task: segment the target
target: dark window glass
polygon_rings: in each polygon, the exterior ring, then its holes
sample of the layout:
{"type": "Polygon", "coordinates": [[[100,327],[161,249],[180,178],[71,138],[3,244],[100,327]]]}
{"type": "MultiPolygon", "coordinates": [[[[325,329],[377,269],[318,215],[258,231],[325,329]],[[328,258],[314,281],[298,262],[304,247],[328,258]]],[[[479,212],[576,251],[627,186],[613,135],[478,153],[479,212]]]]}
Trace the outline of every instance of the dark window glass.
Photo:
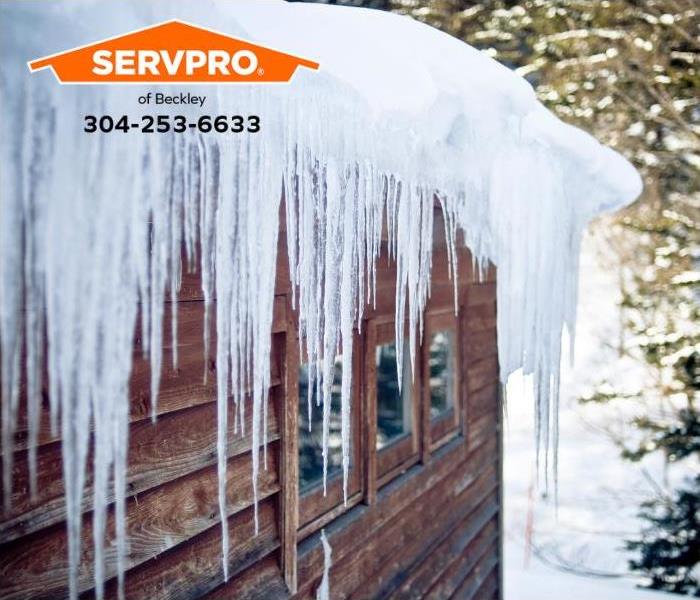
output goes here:
{"type": "Polygon", "coordinates": [[[411,388],[411,369],[408,345],[404,346],[401,390],[399,392],[396,357],[396,343],[377,345],[376,354],[377,376],[377,448],[381,449],[412,431],[411,388]]]}
{"type": "MultiPolygon", "coordinates": [[[[317,406],[317,398],[320,399],[318,378],[314,377],[311,392],[311,428],[309,428],[308,405],[309,381],[309,364],[301,364],[299,371],[299,437],[299,488],[301,492],[320,484],[323,478],[323,458],[322,451],[323,429],[323,406],[317,406]]],[[[332,389],[331,409],[329,435],[328,478],[342,471],[341,427],[340,409],[341,405],[341,391],[342,367],[341,356],[335,358],[335,368],[332,389]]]]}
{"type": "Polygon", "coordinates": [[[454,406],[454,333],[449,330],[442,330],[432,334],[429,347],[429,372],[430,410],[431,418],[436,418],[454,406]]]}

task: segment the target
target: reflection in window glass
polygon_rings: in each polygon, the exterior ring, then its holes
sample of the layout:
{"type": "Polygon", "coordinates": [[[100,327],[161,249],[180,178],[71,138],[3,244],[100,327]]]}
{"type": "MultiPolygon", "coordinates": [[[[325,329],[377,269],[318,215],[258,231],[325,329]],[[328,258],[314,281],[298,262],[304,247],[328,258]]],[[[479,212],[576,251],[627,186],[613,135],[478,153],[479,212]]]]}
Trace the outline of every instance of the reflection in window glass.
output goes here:
{"type": "Polygon", "coordinates": [[[430,410],[431,418],[435,418],[453,407],[454,401],[454,333],[449,330],[442,330],[432,334],[429,347],[429,372],[430,410]]]}
{"type": "MultiPolygon", "coordinates": [[[[299,370],[299,416],[298,420],[299,446],[299,488],[302,492],[321,483],[323,478],[323,462],[322,449],[323,427],[323,411],[322,406],[317,406],[317,398],[320,398],[317,378],[314,377],[311,393],[312,410],[311,419],[311,432],[309,428],[308,411],[309,364],[302,364],[299,370]]],[[[335,367],[332,391],[329,439],[328,478],[342,470],[341,425],[340,409],[341,399],[342,362],[339,355],[335,360],[335,367]]]]}
{"type": "Polygon", "coordinates": [[[379,345],[376,349],[377,381],[377,448],[381,449],[397,439],[412,431],[411,388],[411,369],[408,345],[404,346],[402,376],[403,380],[401,390],[399,391],[396,361],[396,347],[395,343],[379,345]]]}

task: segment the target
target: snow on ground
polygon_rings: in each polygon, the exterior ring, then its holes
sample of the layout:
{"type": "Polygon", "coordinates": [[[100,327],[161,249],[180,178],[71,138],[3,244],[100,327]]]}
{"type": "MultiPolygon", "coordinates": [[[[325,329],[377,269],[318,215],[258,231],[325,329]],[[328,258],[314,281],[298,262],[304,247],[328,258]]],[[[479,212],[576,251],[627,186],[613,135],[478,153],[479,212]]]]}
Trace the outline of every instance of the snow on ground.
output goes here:
{"type": "Polygon", "coordinates": [[[512,377],[508,389],[508,414],[505,427],[505,587],[507,600],[586,599],[632,600],[665,596],[637,589],[639,581],[627,572],[628,555],[623,548],[625,539],[635,536],[641,526],[636,515],[640,501],[654,493],[651,480],[663,481],[662,464],[654,457],[637,464],[623,461],[605,429],[620,430],[633,407],[605,405],[582,405],[576,400],[603,378],[632,390],[644,381],[645,374],[635,362],[619,359],[615,345],[619,339],[619,312],[616,306],[617,276],[616,270],[601,266],[600,256],[605,244],[600,235],[585,237],[581,263],[580,294],[575,368],[563,372],[560,423],[558,512],[555,508],[552,484],[547,497],[544,485],[535,486],[534,433],[532,399],[525,396],[522,378],[512,377]],[[528,553],[527,532],[530,518],[532,551],[528,553]]]}
{"type": "Polygon", "coordinates": [[[668,600],[682,598],[681,596],[636,588],[630,581],[619,579],[597,579],[564,572],[545,565],[538,561],[532,561],[527,569],[522,566],[523,547],[511,542],[506,545],[505,553],[506,567],[505,575],[506,587],[506,600],[668,600]]]}

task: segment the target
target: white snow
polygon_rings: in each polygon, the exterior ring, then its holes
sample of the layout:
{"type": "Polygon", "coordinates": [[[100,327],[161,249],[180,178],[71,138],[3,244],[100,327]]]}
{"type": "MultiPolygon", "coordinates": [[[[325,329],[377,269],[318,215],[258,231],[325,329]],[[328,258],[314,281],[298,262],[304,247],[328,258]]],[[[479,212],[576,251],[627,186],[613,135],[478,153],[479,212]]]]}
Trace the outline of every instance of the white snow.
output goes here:
{"type": "Polygon", "coordinates": [[[508,566],[505,576],[505,600],[671,600],[679,597],[673,594],[636,588],[633,582],[627,580],[589,577],[560,571],[543,564],[533,559],[527,569],[523,567],[524,549],[520,546],[509,542],[505,548],[505,561],[508,566]]]}
{"type": "MultiPolygon", "coordinates": [[[[384,220],[397,267],[397,322],[408,318],[412,360],[430,287],[433,199],[437,196],[445,212],[452,260],[457,229],[462,231],[478,265],[491,261],[498,265],[499,345],[503,380],[518,367],[534,375],[539,446],[555,449],[561,336],[565,323],[573,334],[579,245],[582,230],[592,214],[631,202],[642,188],[638,174],[623,158],[546,112],[524,80],[469,46],[407,18],[369,10],[273,2],[123,2],[118,12],[92,1],[51,3],[33,1],[2,5],[0,50],[5,57],[0,72],[0,98],[9,118],[1,121],[0,348],[2,355],[2,432],[5,505],[10,505],[12,446],[17,413],[20,350],[25,339],[28,358],[30,441],[38,430],[38,358],[45,307],[52,421],[61,423],[69,541],[71,598],[77,595],[81,510],[91,423],[95,433],[95,585],[102,594],[102,533],[112,474],[118,513],[123,514],[128,420],[128,385],[137,308],[141,306],[144,347],[151,360],[154,416],[162,361],[163,301],[176,298],[182,268],[180,248],[200,265],[208,317],[216,296],[219,490],[225,572],[228,547],[225,504],[226,408],[232,396],[242,425],[246,402],[252,405],[253,483],[256,499],[260,446],[264,447],[279,210],[284,192],[290,266],[306,354],[319,377],[327,442],[333,362],[338,350],[343,354],[342,411],[344,474],[348,471],[352,332],[373,292],[374,271],[384,220]],[[198,86],[197,93],[208,96],[206,114],[260,114],[262,131],[248,136],[83,134],[83,114],[141,114],[135,98],[153,86],[59,86],[49,71],[29,76],[25,61],[177,17],[320,61],[319,73],[302,69],[285,86],[198,86]],[[26,324],[21,320],[23,298],[28,297],[26,324]]],[[[120,578],[125,558],[123,517],[118,517],[117,542],[120,578]]],[[[198,115],[197,109],[176,107],[177,114],[198,115]]],[[[397,327],[397,348],[403,349],[403,327],[397,327]]]]}

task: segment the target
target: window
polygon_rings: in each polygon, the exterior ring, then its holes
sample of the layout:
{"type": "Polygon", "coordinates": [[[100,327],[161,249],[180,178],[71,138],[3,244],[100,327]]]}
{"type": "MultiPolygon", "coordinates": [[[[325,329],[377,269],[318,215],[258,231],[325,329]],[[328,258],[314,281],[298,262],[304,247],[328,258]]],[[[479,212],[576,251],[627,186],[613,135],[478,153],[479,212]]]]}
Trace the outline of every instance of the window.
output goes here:
{"type": "MultiPolygon", "coordinates": [[[[299,489],[301,493],[321,483],[323,478],[323,460],[322,449],[323,427],[323,415],[322,406],[318,405],[320,398],[321,377],[311,377],[309,364],[302,364],[299,369],[299,425],[298,429],[299,465],[299,489]],[[312,385],[308,386],[311,378],[313,380],[312,385]],[[309,412],[312,416],[309,423],[309,412]]],[[[335,360],[329,432],[329,451],[327,475],[329,480],[342,470],[341,431],[340,415],[341,397],[342,359],[339,355],[335,360]]]]}
{"type": "Polygon", "coordinates": [[[397,371],[397,360],[396,343],[383,344],[376,347],[377,407],[377,434],[376,441],[377,449],[381,449],[409,434],[413,430],[411,399],[411,370],[410,359],[408,355],[408,344],[405,345],[402,363],[402,384],[399,388],[399,379],[397,371]]]}
{"type": "MultiPolygon", "coordinates": [[[[320,401],[321,374],[312,373],[309,363],[302,363],[298,370],[298,442],[299,536],[303,537],[321,527],[339,512],[345,510],[343,490],[341,424],[341,388],[343,365],[339,354],[335,359],[331,395],[331,411],[329,427],[329,447],[326,496],[323,490],[323,407],[316,404],[320,401]],[[309,430],[309,399],[311,403],[311,426],[309,430]]],[[[351,418],[350,467],[348,486],[348,507],[360,500],[362,466],[360,458],[360,403],[357,398],[358,381],[353,381],[351,418]]],[[[355,370],[359,370],[359,358],[355,352],[355,370]]]]}
{"type": "Polygon", "coordinates": [[[433,333],[430,337],[428,349],[428,380],[430,399],[430,414],[431,420],[441,416],[454,407],[454,345],[453,332],[449,330],[440,330],[433,333]]]}
{"type": "Polygon", "coordinates": [[[379,488],[420,461],[430,460],[431,451],[451,439],[460,432],[461,416],[457,318],[451,313],[428,313],[425,318],[424,344],[417,350],[415,370],[411,365],[408,334],[405,339],[401,360],[401,374],[398,373],[394,322],[387,317],[370,319],[364,331],[362,349],[357,334],[353,351],[353,381],[351,415],[351,460],[348,487],[348,506],[343,503],[341,423],[341,390],[343,367],[341,355],[335,357],[332,386],[327,492],[323,495],[323,409],[317,403],[322,383],[311,371],[309,363],[297,363],[298,385],[296,433],[298,446],[298,539],[303,539],[363,499],[372,504],[379,488]],[[309,400],[312,408],[310,423],[308,408],[309,400]]]}
{"type": "MultiPolygon", "coordinates": [[[[411,366],[408,339],[405,340],[402,359],[401,387],[399,385],[394,322],[382,323],[369,322],[366,351],[366,368],[367,372],[365,390],[369,402],[368,411],[373,412],[372,423],[368,423],[369,433],[368,444],[374,445],[376,450],[376,465],[371,465],[377,484],[382,484],[417,461],[419,449],[420,395],[419,372],[414,379],[411,366]]],[[[417,365],[417,372],[421,365],[417,365]]]]}
{"type": "Polygon", "coordinates": [[[457,318],[451,313],[432,314],[426,317],[426,342],[423,347],[423,370],[425,374],[426,384],[424,391],[426,406],[429,415],[426,426],[429,430],[426,435],[426,444],[434,448],[459,432],[460,422],[459,383],[459,364],[457,338],[457,318]]]}

